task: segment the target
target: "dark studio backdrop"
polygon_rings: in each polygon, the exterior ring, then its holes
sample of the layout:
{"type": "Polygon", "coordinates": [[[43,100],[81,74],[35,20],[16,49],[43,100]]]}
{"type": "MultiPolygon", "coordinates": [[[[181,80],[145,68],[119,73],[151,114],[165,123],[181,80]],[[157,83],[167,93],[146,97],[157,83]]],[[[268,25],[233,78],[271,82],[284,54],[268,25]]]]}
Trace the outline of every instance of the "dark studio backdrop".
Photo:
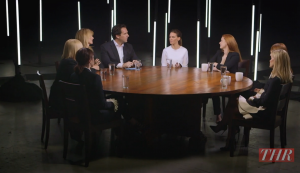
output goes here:
{"type": "MultiPolygon", "coordinates": [[[[231,34],[236,38],[243,58],[250,59],[251,20],[252,4],[253,0],[212,0],[211,15],[211,34],[209,52],[207,52],[208,48],[207,29],[205,26],[205,0],[200,0],[200,62],[206,61],[208,54],[211,58],[219,48],[219,40],[223,34],[231,34]]],[[[262,25],[261,51],[258,58],[262,61],[269,61],[269,52],[271,45],[277,42],[282,42],[287,45],[293,64],[299,63],[300,51],[299,53],[298,43],[300,39],[300,1],[296,0],[288,0],[284,1],[278,0],[261,0],[260,12],[263,14],[262,25]]],[[[43,27],[42,60],[48,62],[53,62],[59,59],[62,53],[64,44],[67,39],[74,38],[78,27],[77,0],[43,0],[43,27]]],[[[126,24],[130,36],[128,42],[132,44],[138,56],[144,56],[144,52],[148,52],[150,58],[152,59],[154,9],[156,0],[151,0],[151,32],[147,33],[147,0],[117,0],[117,23],[122,23],[126,24]]],[[[39,0],[30,0],[32,1],[19,0],[21,52],[22,63],[32,62],[37,61],[39,45],[39,0]]],[[[189,66],[196,66],[196,42],[197,0],[171,0],[171,18],[168,30],[176,28],[182,31],[183,35],[183,46],[187,48],[189,52],[189,66]]],[[[94,49],[96,54],[100,54],[100,45],[110,40],[110,25],[111,17],[110,4],[107,4],[107,0],[81,0],[81,28],[89,28],[94,31],[94,49]]],[[[3,30],[1,36],[4,44],[1,48],[1,59],[16,58],[17,54],[16,39],[16,21],[15,0],[8,0],[9,6],[10,37],[6,36],[5,0],[1,1],[1,21],[3,30]]],[[[164,47],[164,30],[165,14],[167,11],[168,0],[158,0],[157,27],[157,47],[156,56],[159,58],[164,47]]],[[[258,10],[259,0],[254,0],[258,15],[258,10]]],[[[160,65],[160,61],[156,61],[156,65],[160,65]]]]}

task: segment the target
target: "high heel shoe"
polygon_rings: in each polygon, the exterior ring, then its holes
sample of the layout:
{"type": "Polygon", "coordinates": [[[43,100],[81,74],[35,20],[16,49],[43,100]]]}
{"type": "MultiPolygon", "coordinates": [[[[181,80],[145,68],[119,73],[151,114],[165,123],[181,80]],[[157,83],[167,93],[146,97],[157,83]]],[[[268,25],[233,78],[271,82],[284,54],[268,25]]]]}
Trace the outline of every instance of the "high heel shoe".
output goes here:
{"type": "Polygon", "coordinates": [[[224,126],[220,128],[217,127],[219,126],[210,126],[211,129],[216,133],[221,132],[219,131],[223,130],[222,135],[227,129],[227,125],[224,126]]]}

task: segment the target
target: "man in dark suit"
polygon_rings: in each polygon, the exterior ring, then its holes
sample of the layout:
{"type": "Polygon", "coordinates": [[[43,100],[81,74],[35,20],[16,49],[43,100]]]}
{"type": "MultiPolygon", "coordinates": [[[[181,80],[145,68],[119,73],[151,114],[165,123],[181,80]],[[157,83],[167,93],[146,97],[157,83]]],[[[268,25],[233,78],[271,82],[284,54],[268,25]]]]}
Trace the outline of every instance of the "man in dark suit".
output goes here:
{"type": "Polygon", "coordinates": [[[113,40],[109,42],[104,43],[101,47],[101,61],[104,67],[108,69],[108,64],[113,63],[115,64],[116,68],[127,68],[133,66],[134,63],[138,58],[135,53],[131,44],[127,43],[128,37],[129,37],[127,27],[123,24],[116,24],[112,29],[112,34],[113,40]]]}

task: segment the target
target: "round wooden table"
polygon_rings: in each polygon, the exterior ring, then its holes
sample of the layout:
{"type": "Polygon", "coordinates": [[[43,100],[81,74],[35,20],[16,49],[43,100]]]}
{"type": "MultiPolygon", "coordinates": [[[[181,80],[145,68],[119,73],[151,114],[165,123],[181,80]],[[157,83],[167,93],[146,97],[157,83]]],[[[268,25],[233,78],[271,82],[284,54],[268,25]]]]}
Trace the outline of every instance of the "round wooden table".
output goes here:
{"type": "Polygon", "coordinates": [[[199,68],[187,67],[189,68],[174,68],[168,69],[167,67],[155,66],[153,67],[142,67],[142,69],[137,71],[133,70],[120,69],[116,69],[115,74],[112,76],[107,73],[105,81],[102,81],[104,91],[107,93],[121,94],[126,96],[129,100],[131,112],[137,116],[143,116],[143,121],[145,124],[159,127],[168,126],[162,131],[179,131],[188,136],[197,138],[202,134],[200,130],[201,116],[202,98],[221,95],[231,95],[245,91],[251,88],[253,81],[245,76],[242,81],[238,82],[235,79],[235,75],[230,73],[231,79],[231,83],[227,89],[222,89],[220,81],[221,77],[220,72],[204,72],[199,68]],[[125,89],[123,88],[122,79],[122,75],[129,76],[129,87],[125,89]],[[178,127],[178,121],[187,125],[183,127],[178,127]],[[171,123],[170,119],[178,119],[177,123],[171,123]]]}

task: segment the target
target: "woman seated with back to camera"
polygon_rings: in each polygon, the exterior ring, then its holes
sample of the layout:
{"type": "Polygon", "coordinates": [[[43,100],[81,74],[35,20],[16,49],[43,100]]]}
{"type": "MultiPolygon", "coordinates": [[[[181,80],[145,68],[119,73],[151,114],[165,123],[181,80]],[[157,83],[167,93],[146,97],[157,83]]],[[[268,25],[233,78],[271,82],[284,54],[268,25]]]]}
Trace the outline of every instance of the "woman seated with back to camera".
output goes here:
{"type": "Polygon", "coordinates": [[[133,125],[139,125],[137,121],[128,114],[127,107],[124,100],[106,99],[104,93],[100,76],[92,72],[91,73],[91,68],[94,64],[94,55],[93,51],[87,48],[82,48],[76,52],[76,57],[77,65],[74,70],[75,72],[71,75],[70,82],[85,85],[92,119],[92,123],[96,124],[110,122],[116,117],[122,114],[126,121],[133,125]]]}
{"type": "Polygon", "coordinates": [[[163,50],[161,61],[161,65],[163,66],[167,66],[167,60],[172,60],[173,66],[176,67],[188,67],[188,53],[187,49],[182,46],[182,34],[178,29],[174,29],[170,31],[169,37],[169,41],[171,45],[163,50]]]}
{"type": "Polygon", "coordinates": [[[76,53],[79,49],[83,47],[82,43],[79,40],[75,39],[70,39],[65,42],[65,43],[63,51],[62,58],[59,65],[55,79],[51,87],[50,91],[49,100],[49,104],[51,108],[58,111],[62,111],[62,107],[63,103],[62,102],[61,91],[59,83],[59,80],[68,81],[69,81],[71,75],[74,71],[74,68],[77,64],[75,57],[76,53]]]}
{"type": "MultiPolygon", "coordinates": [[[[258,110],[257,113],[249,113],[242,115],[239,111],[238,104],[237,102],[241,99],[235,100],[230,100],[226,107],[224,116],[221,122],[216,126],[210,126],[212,130],[216,133],[222,130],[226,131],[229,120],[231,115],[238,116],[242,116],[246,119],[250,119],[252,118],[257,121],[262,120],[262,119],[267,120],[271,116],[270,112],[273,105],[277,103],[274,93],[280,93],[280,85],[290,83],[292,82],[292,76],[290,64],[290,58],[287,51],[280,49],[277,50],[271,51],[270,68],[271,66],[272,70],[270,77],[266,83],[264,87],[264,92],[259,96],[256,95],[251,97],[247,98],[246,102],[250,105],[254,107],[258,110]]],[[[228,150],[228,139],[225,146],[227,147],[222,147],[221,150],[228,150]]]]}
{"type": "MultiPolygon", "coordinates": [[[[236,73],[238,70],[238,63],[243,60],[242,59],[238,46],[238,45],[235,39],[232,35],[228,34],[224,34],[221,38],[221,41],[219,42],[221,51],[219,49],[212,59],[210,59],[210,62],[214,62],[213,69],[213,70],[218,71],[219,71],[221,66],[223,65],[227,67],[227,71],[231,73],[236,73]]],[[[221,110],[220,106],[221,106],[220,102],[220,98],[219,96],[216,96],[212,97],[213,104],[214,114],[216,117],[216,121],[217,123],[221,121],[222,119],[221,114],[221,110]]]]}

